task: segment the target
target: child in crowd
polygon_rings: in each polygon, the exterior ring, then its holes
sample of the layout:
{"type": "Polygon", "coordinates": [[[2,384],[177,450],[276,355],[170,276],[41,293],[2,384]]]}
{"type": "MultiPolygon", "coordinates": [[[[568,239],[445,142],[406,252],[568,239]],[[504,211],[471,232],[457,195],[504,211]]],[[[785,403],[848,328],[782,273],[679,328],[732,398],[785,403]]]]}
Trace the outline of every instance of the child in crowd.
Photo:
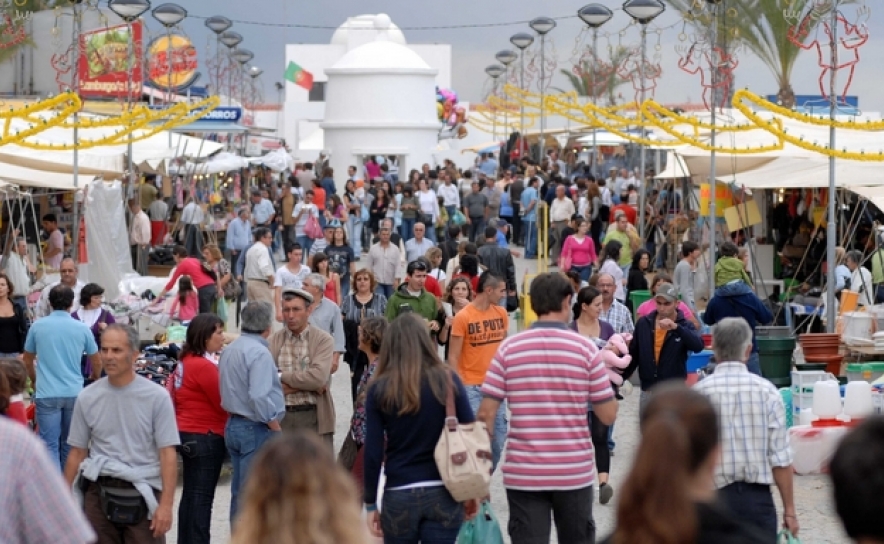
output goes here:
{"type": "Polygon", "coordinates": [[[714,272],[716,288],[737,280],[741,280],[751,287],[752,281],[745,268],[745,263],[739,256],[739,248],[732,242],[725,242],[719,247],[720,256],[715,266],[714,272]]]}
{"type": "Polygon", "coordinates": [[[189,323],[199,312],[199,301],[197,293],[193,286],[192,279],[188,276],[180,276],[178,284],[178,293],[172,304],[169,313],[172,317],[178,319],[184,324],[189,323]]]}
{"type": "Polygon", "coordinates": [[[28,424],[23,395],[28,379],[26,370],[24,365],[20,360],[13,358],[4,358],[0,360],[0,397],[8,397],[8,405],[4,408],[0,406],[0,414],[26,425],[28,424]]]}

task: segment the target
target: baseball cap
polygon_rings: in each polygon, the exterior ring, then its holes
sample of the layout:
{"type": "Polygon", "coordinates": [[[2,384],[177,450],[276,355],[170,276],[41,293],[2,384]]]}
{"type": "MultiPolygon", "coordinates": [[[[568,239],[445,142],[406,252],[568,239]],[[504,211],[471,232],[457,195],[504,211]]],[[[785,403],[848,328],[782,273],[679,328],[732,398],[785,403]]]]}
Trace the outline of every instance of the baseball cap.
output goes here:
{"type": "Polygon", "coordinates": [[[499,229],[502,227],[510,227],[509,223],[501,218],[497,217],[489,220],[488,225],[495,228],[499,229]]]}
{"type": "Polygon", "coordinates": [[[314,299],[312,295],[308,292],[302,289],[297,288],[293,287],[284,287],[281,292],[283,294],[292,294],[306,301],[308,305],[313,303],[314,299]]]}
{"type": "Polygon", "coordinates": [[[675,287],[670,283],[662,283],[657,286],[655,293],[655,299],[660,297],[664,298],[670,302],[675,302],[677,299],[677,293],[675,287]]]}
{"type": "Polygon", "coordinates": [[[337,228],[342,226],[339,220],[335,219],[333,219],[326,224],[326,229],[331,228],[337,228]]]}

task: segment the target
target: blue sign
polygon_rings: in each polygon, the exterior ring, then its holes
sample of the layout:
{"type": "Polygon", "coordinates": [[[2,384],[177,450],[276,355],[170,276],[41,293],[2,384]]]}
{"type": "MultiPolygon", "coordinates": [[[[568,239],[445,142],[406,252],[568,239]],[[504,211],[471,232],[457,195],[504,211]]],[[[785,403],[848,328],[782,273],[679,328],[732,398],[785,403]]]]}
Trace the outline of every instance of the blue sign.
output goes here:
{"type": "MultiPolygon", "coordinates": [[[[795,110],[801,113],[820,115],[828,115],[831,108],[830,100],[820,95],[795,95],[795,110]]],[[[838,96],[837,101],[836,114],[849,115],[856,115],[860,114],[858,96],[838,96]]],[[[776,95],[770,95],[766,97],[768,101],[776,104],[779,100],[776,95]]]]}
{"type": "MultiPolygon", "coordinates": [[[[243,112],[242,108],[236,107],[217,107],[210,111],[198,120],[201,121],[229,123],[235,123],[240,121],[243,112]]],[[[165,106],[151,106],[151,109],[158,110],[166,109],[165,106]]],[[[192,113],[197,114],[201,110],[196,110],[192,113]]]]}

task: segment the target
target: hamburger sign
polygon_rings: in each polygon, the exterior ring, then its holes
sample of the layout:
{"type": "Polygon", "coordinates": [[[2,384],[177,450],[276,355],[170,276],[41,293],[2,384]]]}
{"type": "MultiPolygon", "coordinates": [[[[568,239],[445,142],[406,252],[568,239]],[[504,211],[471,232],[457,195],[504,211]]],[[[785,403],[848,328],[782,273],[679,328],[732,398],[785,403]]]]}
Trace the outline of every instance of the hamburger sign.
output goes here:
{"type": "Polygon", "coordinates": [[[135,95],[140,93],[143,78],[142,61],[142,39],[143,29],[141,21],[134,21],[130,27],[125,24],[84,33],[80,37],[80,48],[83,53],[79,58],[79,95],[86,97],[126,97],[129,83],[129,74],[131,70],[131,88],[129,92],[135,95]],[[130,38],[132,42],[131,56],[129,46],[130,38]]]}
{"type": "Polygon", "coordinates": [[[190,39],[185,36],[176,34],[155,38],[147,48],[147,78],[154,86],[165,90],[178,91],[183,90],[192,85],[199,75],[197,71],[198,64],[196,50],[190,39]]]}

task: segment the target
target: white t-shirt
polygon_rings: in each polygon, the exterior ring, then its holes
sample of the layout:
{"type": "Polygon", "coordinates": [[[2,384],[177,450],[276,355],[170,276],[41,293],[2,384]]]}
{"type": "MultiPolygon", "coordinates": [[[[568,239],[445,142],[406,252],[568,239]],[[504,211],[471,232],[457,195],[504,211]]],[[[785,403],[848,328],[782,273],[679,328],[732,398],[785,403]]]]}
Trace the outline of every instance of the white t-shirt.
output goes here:
{"type": "Polygon", "coordinates": [[[299,270],[295,273],[290,270],[286,264],[278,268],[275,275],[274,287],[288,287],[300,289],[303,287],[303,283],[305,279],[311,272],[310,268],[302,264],[299,270]]]}
{"type": "Polygon", "coordinates": [[[434,277],[439,283],[446,281],[447,276],[445,272],[438,268],[431,270],[428,275],[434,277]]]}
{"type": "Polygon", "coordinates": [[[319,215],[317,206],[314,204],[308,204],[304,202],[299,202],[293,210],[292,217],[297,217],[301,210],[305,208],[305,211],[295,225],[295,236],[305,236],[304,230],[308,217],[311,215],[318,219],[319,215]]]}

